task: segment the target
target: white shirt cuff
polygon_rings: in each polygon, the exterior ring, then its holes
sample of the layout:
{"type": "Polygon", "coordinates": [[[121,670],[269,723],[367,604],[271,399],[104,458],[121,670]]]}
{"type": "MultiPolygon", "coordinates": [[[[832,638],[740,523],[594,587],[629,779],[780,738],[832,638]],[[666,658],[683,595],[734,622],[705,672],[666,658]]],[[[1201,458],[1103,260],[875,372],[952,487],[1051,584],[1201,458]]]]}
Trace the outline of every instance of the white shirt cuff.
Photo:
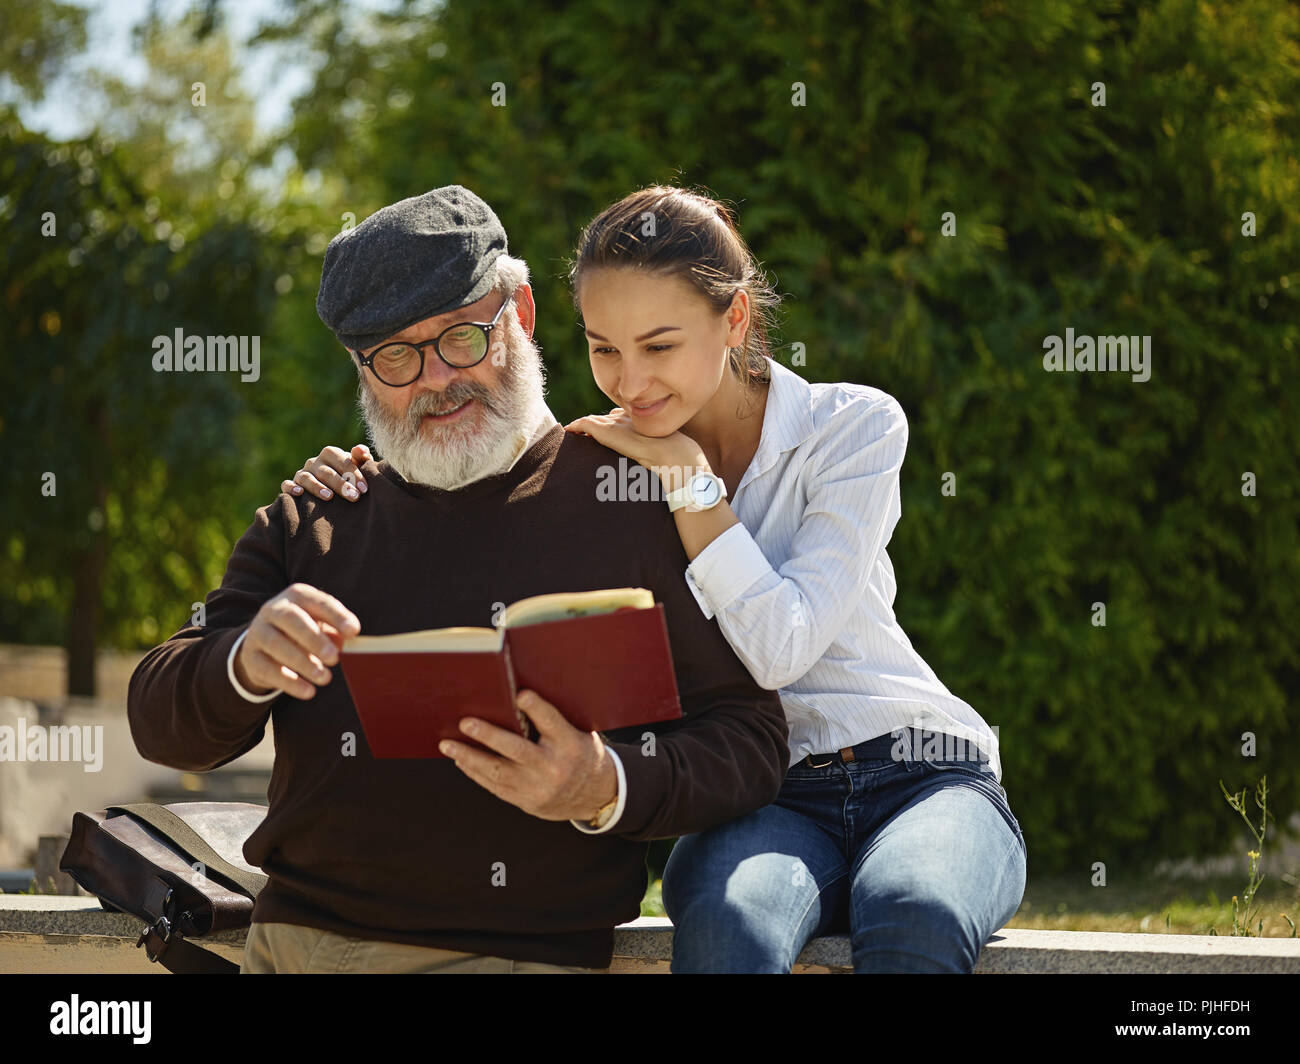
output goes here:
{"type": "Polygon", "coordinates": [[[707,619],[725,609],[746,590],[770,571],[772,567],[746,528],[739,523],[730,527],[705,547],[686,569],[686,581],[707,619]]]}
{"type": "Polygon", "coordinates": [[[255,695],[250,693],[240,684],[236,678],[233,665],[238,650],[248,632],[247,628],[237,639],[233,645],[227,661],[227,671],[231,684],[239,695],[249,702],[260,703],[269,701],[283,693],[279,688],[263,695],[255,695]]]}
{"type": "Polygon", "coordinates": [[[627,790],[624,769],[620,758],[610,746],[606,743],[606,750],[613,760],[616,769],[617,779],[617,803],[611,816],[604,826],[600,828],[592,828],[589,823],[571,819],[571,824],[580,831],[587,834],[599,834],[609,832],[617,823],[623,814],[626,802],[626,794],[627,790]]]}

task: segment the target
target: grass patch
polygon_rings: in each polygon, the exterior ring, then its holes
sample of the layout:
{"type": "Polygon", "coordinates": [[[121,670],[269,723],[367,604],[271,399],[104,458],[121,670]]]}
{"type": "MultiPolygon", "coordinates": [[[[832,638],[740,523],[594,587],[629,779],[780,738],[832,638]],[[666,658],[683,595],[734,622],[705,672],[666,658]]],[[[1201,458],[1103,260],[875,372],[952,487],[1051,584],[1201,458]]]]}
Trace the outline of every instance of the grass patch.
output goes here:
{"type": "Polygon", "coordinates": [[[666,916],[663,906],[661,893],[662,879],[653,879],[649,884],[646,892],[641,902],[641,916],[662,917],[666,916]]]}
{"type": "MultiPolygon", "coordinates": [[[[1087,877],[1030,878],[1021,906],[1007,927],[1059,930],[1231,935],[1233,924],[1233,897],[1242,893],[1243,881],[1240,875],[1200,879],[1155,877],[1132,883],[1111,881],[1106,887],[1091,887],[1087,877]]],[[[1294,932],[1285,915],[1300,926],[1300,889],[1273,876],[1267,877],[1253,898],[1259,912],[1252,932],[1263,937],[1292,937],[1294,932]],[[1258,920],[1263,920],[1262,933],[1258,928],[1258,920]]]]}

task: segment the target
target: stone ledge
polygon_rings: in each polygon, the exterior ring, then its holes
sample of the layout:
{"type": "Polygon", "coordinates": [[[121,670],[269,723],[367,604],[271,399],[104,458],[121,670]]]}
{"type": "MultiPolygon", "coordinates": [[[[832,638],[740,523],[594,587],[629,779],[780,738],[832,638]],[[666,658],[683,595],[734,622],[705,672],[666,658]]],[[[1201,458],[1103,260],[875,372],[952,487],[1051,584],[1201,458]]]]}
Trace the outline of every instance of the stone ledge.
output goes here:
{"type": "MultiPolygon", "coordinates": [[[[144,922],[132,915],[104,910],[97,899],[92,897],[48,895],[6,895],[0,895],[0,933],[21,933],[35,935],[99,936],[137,939],[144,922]]],[[[246,934],[244,929],[226,931],[204,937],[203,942],[243,946],[246,934]]]]}
{"type": "MultiPolygon", "coordinates": [[[[1300,939],[1128,933],[1083,932],[1005,928],[994,934],[982,951],[974,971],[979,974],[1300,974],[1300,939]]],[[[665,918],[643,918],[616,930],[615,955],[642,963],[667,962],[671,957],[671,923],[665,918]]],[[[796,972],[851,972],[851,949],[848,936],[827,936],[813,940],[799,956],[796,972]]]]}
{"type": "MultiPolygon", "coordinates": [[[[1054,931],[1005,928],[995,934],[983,950],[976,967],[976,974],[1300,974],[1300,939],[1054,931]]],[[[81,897],[0,894],[0,972],[73,971],[160,971],[133,946],[143,924],[131,915],[105,912],[95,900],[81,897]]],[[[616,929],[613,973],[666,972],[671,955],[672,927],[667,918],[643,918],[616,929]]],[[[848,937],[830,936],[814,940],[803,952],[794,971],[807,974],[848,972],[852,967],[848,937]]],[[[223,954],[238,961],[246,933],[238,929],[203,939],[223,954]]]]}

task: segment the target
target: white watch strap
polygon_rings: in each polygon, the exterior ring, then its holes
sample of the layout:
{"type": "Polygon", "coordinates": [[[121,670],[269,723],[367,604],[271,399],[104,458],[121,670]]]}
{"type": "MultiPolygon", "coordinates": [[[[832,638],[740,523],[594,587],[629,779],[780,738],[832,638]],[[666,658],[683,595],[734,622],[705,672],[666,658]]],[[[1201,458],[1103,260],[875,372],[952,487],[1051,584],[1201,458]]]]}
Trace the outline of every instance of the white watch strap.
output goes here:
{"type": "Polygon", "coordinates": [[[669,493],[665,498],[671,513],[686,506],[693,501],[693,495],[688,481],[685,485],[669,493]]]}

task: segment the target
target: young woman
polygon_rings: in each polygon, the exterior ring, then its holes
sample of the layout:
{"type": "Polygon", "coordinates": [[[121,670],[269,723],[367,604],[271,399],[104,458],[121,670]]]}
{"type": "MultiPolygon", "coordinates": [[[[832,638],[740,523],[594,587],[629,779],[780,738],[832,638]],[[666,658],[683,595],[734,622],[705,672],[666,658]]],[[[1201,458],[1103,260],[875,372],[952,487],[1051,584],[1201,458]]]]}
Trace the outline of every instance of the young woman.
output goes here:
{"type": "MultiPolygon", "coordinates": [[[[877,388],[854,384],[811,384],[770,358],[767,335],[774,295],[723,204],[679,188],[653,187],[632,194],[602,212],[582,233],[570,275],[596,383],[616,407],[610,414],[582,417],[568,425],[659,474],[689,561],[683,578],[759,684],[780,693],[790,727],[791,768],[776,802],[736,821],[677,841],[664,874],[663,903],[675,926],[673,972],[788,972],[811,937],[847,930],[857,972],[971,972],[983,945],[1018,910],[1025,883],[1026,845],[1002,787],[997,737],[977,712],[949,692],[913,648],[892,612],[896,581],[885,547],[900,515],[899,474],[907,439],[907,421],[897,401],[877,388]]],[[[283,489],[356,498],[354,464],[337,448],[327,448],[283,489]]]]}

